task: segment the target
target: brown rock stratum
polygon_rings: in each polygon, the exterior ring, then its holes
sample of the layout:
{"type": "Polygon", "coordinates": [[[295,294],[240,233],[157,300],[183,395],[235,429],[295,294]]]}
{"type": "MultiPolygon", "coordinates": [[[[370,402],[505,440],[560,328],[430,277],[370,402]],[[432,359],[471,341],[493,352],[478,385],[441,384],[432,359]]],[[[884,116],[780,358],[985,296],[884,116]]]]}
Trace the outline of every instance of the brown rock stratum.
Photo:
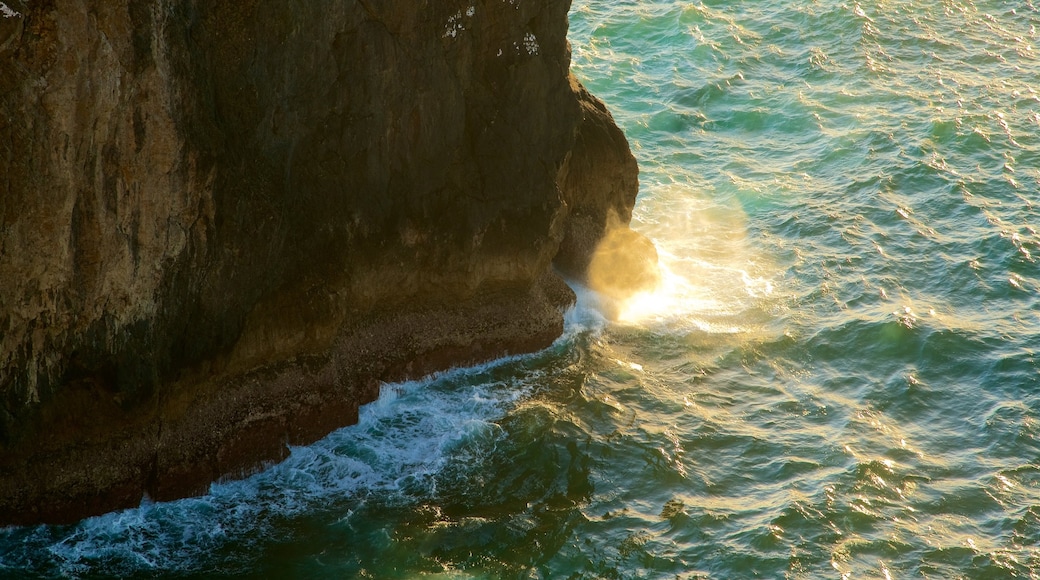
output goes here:
{"type": "Polygon", "coordinates": [[[566,3],[547,0],[372,0],[303,2],[172,0],[5,0],[0,27],[0,525],[67,521],[139,503],[144,493],[160,501],[202,492],[212,480],[248,472],[357,419],[358,406],[375,399],[379,384],[548,346],[562,331],[562,311],[574,297],[559,275],[585,278],[594,248],[613,227],[639,238],[626,229],[637,190],[637,165],[607,109],[570,75],[566,3]]]}

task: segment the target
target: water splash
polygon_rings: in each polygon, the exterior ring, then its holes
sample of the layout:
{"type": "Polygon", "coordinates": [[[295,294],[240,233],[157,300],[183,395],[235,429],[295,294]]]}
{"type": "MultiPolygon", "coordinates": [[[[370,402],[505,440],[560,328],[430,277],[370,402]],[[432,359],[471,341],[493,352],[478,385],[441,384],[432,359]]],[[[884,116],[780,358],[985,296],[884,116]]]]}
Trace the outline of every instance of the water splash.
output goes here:
{"type": "Polygon", "coordinates": [[[717,200],[706,200],[702,193],[677,184],[658,185],[650,184],[647,188],[649,201],[640,206],[632,226],[651,238],[658,250],[661,279],[656,288],[636,294],[618,304],[616,320],[623,324],[730,334],[745,332],[768,322],[768,304],[776,298],[775,278],[778,269],[768,264],[760,249],[750,242],[745,212],[737,203],[719,204],[717,200]]]}
{"type": "MultiPolygon", "coordinates": [[[[353,513],[373,502],[384,506],[415,505],[436,496],[438,488],[454,477],[448,466],[463,464],[475,470],[504,434],[496,421],[530,393],[542,363],[539,357],[552,356],[553,348],[540,354],[504,358],[485,365],[450,371],[419,381],[383,385],[378,400],[361,408],[358,424],[341,429],[312,445],[292,448],[289,458],[247,479],[214,483],[206,495],[158,504],[145,499],[140,507],[89,518],[71,526],[46,526],[0,529],[0,577],[6,570],[66,577],[89,576],[99,571],[117,576],[156,572],[204,570],[213,565],[220,574],[248,570],[263,548],[287,533],[284,522],[321,514],[336,514],[334,519],[348,525],[353,513]]],[[[569,315],[568,332],[561,341],[601,324],[602,319],[586,306],[573,309],[569,315]]]]}

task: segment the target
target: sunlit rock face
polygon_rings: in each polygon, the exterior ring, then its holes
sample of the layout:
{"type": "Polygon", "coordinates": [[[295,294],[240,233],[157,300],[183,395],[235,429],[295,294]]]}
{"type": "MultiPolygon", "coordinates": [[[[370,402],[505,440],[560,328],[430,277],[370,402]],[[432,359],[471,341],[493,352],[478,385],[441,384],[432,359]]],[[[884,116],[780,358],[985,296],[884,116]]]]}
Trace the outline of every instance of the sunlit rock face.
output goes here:
{"type": "Polygon", "coordinates": [[[574,299],[553,268],[583,273],[611,215],[626,224],[635,198],[636,163],[605,108],[570,76],[566,3],[543,0],[324,2],[121,0],[4,1],[0,17],[0,462],[0,524],[68,520],[140,502],[143,493],[160,500],[196,493],[216,478],[243,473],[355,420],[358,406],[375,398],[380,383],[548,345],[562,330],[561,309],[574,299]]]}
{"type": "Polygon", "coordinates": [[[624,135],[616,125],[605,105],[572,78],[572,86],[581,104],[581,121],[578,126],[574,145],[561,173],[561,182],[569,211],[564,229],[565,233],[554,262],[561,272],[599,292],[611,304],[656,287],[660,281],[657,252],[652,242],[628,227],[638,191],[638,168],[624,135]]]}

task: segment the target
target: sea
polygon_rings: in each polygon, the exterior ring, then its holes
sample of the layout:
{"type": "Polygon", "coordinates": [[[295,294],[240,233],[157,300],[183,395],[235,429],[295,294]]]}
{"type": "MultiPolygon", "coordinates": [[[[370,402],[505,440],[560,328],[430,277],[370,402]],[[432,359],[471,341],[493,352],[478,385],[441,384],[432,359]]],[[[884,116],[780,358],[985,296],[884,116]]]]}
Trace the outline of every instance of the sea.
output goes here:
{"type": "Polygon", "coordinates": [[[358,425],[341,429],[249,479],[214,484],[205,496],[110,513],[71,525],[0,529],[0,577],[145,578],[205,577],[447,579],[1040,578],[1040,93],[1040,8],[1030,0],[720,0],[686,1],[575,0],[569,17],[574,74],[610,106],[641,166],[641,187],[632,227],[657,243],[662,267],[662,286],[609,309],[595,293],[580,287],[563,336],[545,351],[384,387],[379,400],[363,409],[358,425]]]}

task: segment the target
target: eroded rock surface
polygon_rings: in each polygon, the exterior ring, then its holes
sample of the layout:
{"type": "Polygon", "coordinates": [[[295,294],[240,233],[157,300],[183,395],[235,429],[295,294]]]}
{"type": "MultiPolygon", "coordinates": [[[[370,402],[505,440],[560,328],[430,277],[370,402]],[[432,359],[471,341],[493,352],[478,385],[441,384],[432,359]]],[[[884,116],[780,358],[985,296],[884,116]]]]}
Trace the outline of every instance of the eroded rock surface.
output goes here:
{"type": "Polygon", "coordinates": [[[0,29],[0,524],[68,520],[138,503],[144,493],[161,500],[197,493],[218,477],[243,473],[355,420],[359,405],[374,399],[380,383],[547,346],[562,330],[561,311],[574,297],[552,267],[581,276],[608,223],[625,228],[637,190],[635,161],[605,107],[570,76],[566,2],[546,0],[301,2],[169,0],[4,0],[0,29]]]}

